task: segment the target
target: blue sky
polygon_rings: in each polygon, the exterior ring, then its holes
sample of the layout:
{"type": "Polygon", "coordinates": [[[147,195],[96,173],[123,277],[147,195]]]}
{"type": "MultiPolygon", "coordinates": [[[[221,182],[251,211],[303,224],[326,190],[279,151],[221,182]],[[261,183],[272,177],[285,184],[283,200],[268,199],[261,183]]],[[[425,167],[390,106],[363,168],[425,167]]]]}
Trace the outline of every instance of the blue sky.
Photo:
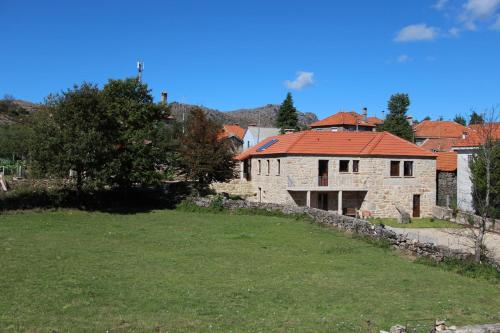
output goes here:
{"type": "Polygon", "coordinates": [[[391,93],[407,92],[411,99],[410,113],[419,120],[426,116],[451,118],[456,114],[468,114],[471,108],[479,110],[500,104],[500,0],[488,0],[276,1],[47,1],[0,0],[0,64],[0,95],[11,94],[17,98],[39,102],[49,93],[59,91],[86,80],[102,85],[110,78],[122,78],[136,74],[136,62],[139,58],[145,62],[144,79],[158,100],[162,89],[168,90],[170,101],[178,101],[227,110],[282,102],[288,90],[292,92],[297,107],[302,111],[315,112],[321,119],[341,109],[358,110],[366,106],[371,114],[380,116],[391,93]]]}

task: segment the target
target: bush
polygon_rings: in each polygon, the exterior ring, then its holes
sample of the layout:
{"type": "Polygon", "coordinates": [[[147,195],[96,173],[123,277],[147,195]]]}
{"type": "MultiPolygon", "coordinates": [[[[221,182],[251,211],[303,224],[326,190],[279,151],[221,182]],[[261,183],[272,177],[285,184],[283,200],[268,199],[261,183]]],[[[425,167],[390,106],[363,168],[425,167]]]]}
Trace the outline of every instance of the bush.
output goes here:
{"type": "Polygon", "coordinates": [[[422,257],[418,257],[415,262],[426,265],[434,267],[439,267],[444,269],[450,271],[469,277],[474,278],[480,278],[496,284],[500,283],[500,272],[496,268],[489,264],[485,263],[475,263],[472,259],[466,260],[461,260],[457,259],[447,258],[440,262],[438,262],[430,258],[422,257]]]}

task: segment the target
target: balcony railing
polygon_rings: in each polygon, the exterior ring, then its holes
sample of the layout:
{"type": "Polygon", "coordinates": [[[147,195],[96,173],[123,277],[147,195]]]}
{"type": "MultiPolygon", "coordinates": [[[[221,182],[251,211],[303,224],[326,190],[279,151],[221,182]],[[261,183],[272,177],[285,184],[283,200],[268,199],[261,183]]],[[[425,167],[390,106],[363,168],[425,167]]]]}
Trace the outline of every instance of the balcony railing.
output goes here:
{"type": "Polygon", "coordinates": [[[353,175],[342,175],[338,176],[322,176],[314,177],[310,182],[298,181],[294,177],[287,176],[287,183],[289,188],[309,188],[320,187],[331,188],[354,187],[352,186],[360,187],[364,187],[364,184],[357,184],[353,180],[353,175]]]}
{"type": "Polygon", "coordinates": [[[318,186],[328,186],[328,176],[318,176],[318,186]]]}

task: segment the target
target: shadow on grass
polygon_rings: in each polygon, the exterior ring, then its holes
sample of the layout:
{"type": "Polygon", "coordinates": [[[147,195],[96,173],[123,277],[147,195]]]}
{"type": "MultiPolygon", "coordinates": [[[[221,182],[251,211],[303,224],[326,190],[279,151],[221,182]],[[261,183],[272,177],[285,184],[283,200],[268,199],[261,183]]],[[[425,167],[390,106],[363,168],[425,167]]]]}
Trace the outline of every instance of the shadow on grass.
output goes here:
{"type": "Polygon", "coordinates": [[[185,183],[175,183],[168,186],[141,188],[132,188],[125,191],[117,190],[85,191],[79,194],[75,190],[66,188],[20,188],[0,195],[0,211],[39,209],[71,208],[89,211],[98,211],[117,214],[131,214],[147,212],[158,209],[173,209],[192,192],[189,185],[185,183]]]}

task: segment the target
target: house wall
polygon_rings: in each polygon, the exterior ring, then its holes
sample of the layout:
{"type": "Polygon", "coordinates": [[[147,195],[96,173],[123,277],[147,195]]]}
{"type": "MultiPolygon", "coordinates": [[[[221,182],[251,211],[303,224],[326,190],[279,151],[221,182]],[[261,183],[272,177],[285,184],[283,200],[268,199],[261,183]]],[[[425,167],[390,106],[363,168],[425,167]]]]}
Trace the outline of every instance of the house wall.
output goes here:
{"type": "Polygon", "coordinates": [[[297,204],[293,197],[300,197],[302,202],[307,189],[312,190],[311,197],[311,203],[314,207],[317,201],[316,196],[318,189],[318,166],[319,160],[328,160],[329,186],[322,189],[330,189],[329,202],[329,209],[336,210],[336,190],[343,189],[343,206],[348,208],[349,200],[358,201],[348,192],[357,191],[362,191],[366,192],[361,209],[373,212],[374,216],[383,217],[394,217],[398,216],[397,206],[411,213],[413,206],[413,195],[420,194],[420,212],[422,217],[432,216],[432,212],[436,199],[436,159],[417,158],[365,157],[361,158],[357,157],[282,156],[283,157],[272,157],[252,158],[252,187],[256,194],[250,200],[272,203],[287,204],[297,204]],[[413,161],[413,177],[390,177],[390,164],[391,159],[401,161],[400,172],[403,176],[403,161],[413,161]],[[339,160],[351,160],[348,173],[339,173],[339,160]],[[359,160],[359,173],[352,173],[352,160],[359,160]],[[277,176],[277,158],[281,161],[281,173],[277,176]],[[267,171],[267,163],[268,159],[271,166],[269,175],[267,171]],[[261,160],[261,171],[259,175],[258,165],[261,160]],[[303,192],[291,194],[293,189],[303,192]]]}
{"type": "Polygon", "coordinates": [[[437,171],[437,196],[436,205],[444,207],[450,207],[454,203],[456,203],[457,199],[457,172],[453,172],[437,171]]]}
{"type": "Polygon", "coordinates": [[[459,149],[461,150],[456,150],[457,154],[457,205],[459,209],[464,211],[473,212],[472,186],[472,182],[470,178],[469,157],[476,151],[473,149],[459,149]]]}
{"type": "Polygon", "coordinates": [[[245,150],[253,146],[257,143],[256,140],[256,139],[253,135],[248,129],[245,133],[243,140],[243,150],[245,150]]]}

